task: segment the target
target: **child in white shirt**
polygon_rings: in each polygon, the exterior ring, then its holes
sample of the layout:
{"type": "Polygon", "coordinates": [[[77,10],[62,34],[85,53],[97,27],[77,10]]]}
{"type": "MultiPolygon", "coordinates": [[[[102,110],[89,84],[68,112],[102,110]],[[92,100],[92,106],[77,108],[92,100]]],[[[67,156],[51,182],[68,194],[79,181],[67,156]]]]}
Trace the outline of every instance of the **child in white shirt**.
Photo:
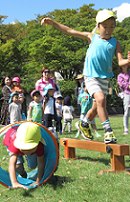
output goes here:
{"type": "Polygon", "coordinates": [[[62,107],[63,115],[63,122],[64,120],[63,124],[63,128],[62,133],[64,133],[67,123],[68,123],[68,130],[69,134],[71,131],[71,127],[72,119],[74,119],[74,109],[72,105],[71,104],[71,100],[69,96],[68,96],[64,98],[64,106],[62,107]]]}
{"type": "Polygon", "coordinates": [[[18,102],[19,102],[19,93],[17,92],[13,92],[12,94],[11,92],[9,103],[10,103],[9,108],[10,118],[10,122],[11,124],[14,123],[21,121],[21,118],[20,105],[18,102]]]}

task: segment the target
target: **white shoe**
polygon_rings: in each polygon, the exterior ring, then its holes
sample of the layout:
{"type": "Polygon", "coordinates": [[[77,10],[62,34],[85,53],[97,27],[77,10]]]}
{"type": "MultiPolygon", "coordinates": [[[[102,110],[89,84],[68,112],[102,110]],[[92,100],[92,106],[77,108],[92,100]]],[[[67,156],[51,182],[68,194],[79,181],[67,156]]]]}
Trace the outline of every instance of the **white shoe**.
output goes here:
{"type": "Polygon", "coordinates": [[[104,135],[104,141],[106,144],[111,143],[116,143],[116,140],[118,139],[116,139],[114,134],[113,131],[107,131],[104,135]]]}

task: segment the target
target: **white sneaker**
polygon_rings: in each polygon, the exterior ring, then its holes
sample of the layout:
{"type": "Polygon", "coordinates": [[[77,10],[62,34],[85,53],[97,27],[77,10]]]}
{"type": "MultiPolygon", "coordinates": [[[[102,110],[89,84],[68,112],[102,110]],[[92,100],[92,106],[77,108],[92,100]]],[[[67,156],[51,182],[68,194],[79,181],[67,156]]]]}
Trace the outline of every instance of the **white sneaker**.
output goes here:
{"type": "Polygon", "coordinates": [[[124,135],[127,135],[128,133],[128,131],[124,131],[124,135]]]}
{"type": "Polygon", "coordinates": [[[116,140],[118,139],[116,139],[114,134],[113,131],[107,131],[104,135],[104,141],[106,144],[111,143],[116,143],[116,140]]]}

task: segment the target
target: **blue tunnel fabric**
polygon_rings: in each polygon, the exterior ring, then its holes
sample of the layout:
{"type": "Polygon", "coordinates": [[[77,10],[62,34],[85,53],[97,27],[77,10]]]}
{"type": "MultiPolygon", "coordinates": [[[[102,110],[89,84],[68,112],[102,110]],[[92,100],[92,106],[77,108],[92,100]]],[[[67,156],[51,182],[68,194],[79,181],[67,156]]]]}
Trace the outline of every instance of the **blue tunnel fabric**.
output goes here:
{"type": "MultiPolygon", "coordinates": [[[[27,174],[27,178],[23,178],[19,176],[17,176],[17,179],[20,184],[22,184],[28,188],[34,188],[43,184],[44,183],[51,177],[55,170],[57,166],[58,162],[58,145],[56,140],[52,133],[46,128],[40,124],[36,123],[36,124],[40,126],[41,134],[44,139],[46,143],[46,146],[44,146],[44,158],[45,164],[44,175],[40,183],[37,185],[30,186],[30,184],[34,183],[36,180],[37,176],[37,172],[38,170],[36,169],[28,173],[27,174]]],[[[12,187],[10,179],[9,174],[8,172],[4,170],[0,167],[0,183],[5,186],[8,187],[12,187]]],[[[25,122],[25,121],[23,122],[19,122],[15,124],[11,124],[0,130],[0,136],[1,137],[12,127],[18,126],[25,122]]]]}

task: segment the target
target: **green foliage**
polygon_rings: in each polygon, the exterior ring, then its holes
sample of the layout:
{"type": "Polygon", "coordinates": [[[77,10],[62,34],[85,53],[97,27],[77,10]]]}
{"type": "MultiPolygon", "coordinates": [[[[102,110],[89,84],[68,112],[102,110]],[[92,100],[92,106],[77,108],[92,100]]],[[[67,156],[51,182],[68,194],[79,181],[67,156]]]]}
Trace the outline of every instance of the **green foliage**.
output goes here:
{"type": "Polygon", "coordinates": [[[76,86],[75,80],[71,80],[67,81],[69,80],[65,80],[63,81],[59,81],[58,84],[59,84],[61,93],[64,99],[66,96],[72,97],[71,98],[71,103],[73,107],[76,107],[77,105],[77,101],[75,96],[74,95],[74,90],[76,86]]]}

